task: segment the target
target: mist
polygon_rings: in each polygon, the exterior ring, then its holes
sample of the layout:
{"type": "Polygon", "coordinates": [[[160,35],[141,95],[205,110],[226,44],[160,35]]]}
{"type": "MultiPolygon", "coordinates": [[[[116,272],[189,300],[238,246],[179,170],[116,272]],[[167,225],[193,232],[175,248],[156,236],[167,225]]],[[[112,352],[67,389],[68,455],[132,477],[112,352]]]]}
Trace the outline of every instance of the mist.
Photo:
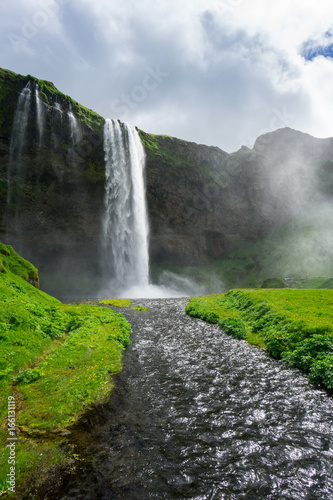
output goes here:
{"type": "Polygon", "coordinates": [[[332,179],[333,169],[333,139],[319,139],[288,129],[282,129],[258,139],[254,147],[263,154],[263,160],[262,180],[268,184],[266,199],[271,201],[275,209],[280,215],[280,220],[275,229],[266,239],[266,247],[268,255],[264,257],[266,267],[278,275],[329,276],[333,271],[333,207],[332,203],[333,185],[332,179]],[[268,250],[270,244],[274,246],[268,250]]]}

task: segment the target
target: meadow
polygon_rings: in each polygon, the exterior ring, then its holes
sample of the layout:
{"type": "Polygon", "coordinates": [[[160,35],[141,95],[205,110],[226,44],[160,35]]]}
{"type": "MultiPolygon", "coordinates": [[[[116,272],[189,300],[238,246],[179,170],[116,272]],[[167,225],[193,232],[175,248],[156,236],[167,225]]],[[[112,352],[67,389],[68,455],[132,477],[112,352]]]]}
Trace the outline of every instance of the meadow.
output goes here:
{"type": "Polygon", "coordinates": [[[38,273],[34,267],[15,253],[12,247],[0,244],[0,354],[0,493],[8,493],[7,475],[9,471],[8,458],[9,449],[6,445],[9,433],[8,418],[8,398],[15,400],[15,436],[19,435],[16,445],[15,469],[17,489],[33,483],[38,487],[55,468],[74,466],[76,458],[63,446],[70,433],[69,429],[88,408],[107,399],[113,386],[112,375],[121,371],[121,359],[125,347],[130,341],[131,327],[123,316],[109,308],[91,305],[63,305],[56,299],[42,292],[30,283],[38,284],[38,273]]]}

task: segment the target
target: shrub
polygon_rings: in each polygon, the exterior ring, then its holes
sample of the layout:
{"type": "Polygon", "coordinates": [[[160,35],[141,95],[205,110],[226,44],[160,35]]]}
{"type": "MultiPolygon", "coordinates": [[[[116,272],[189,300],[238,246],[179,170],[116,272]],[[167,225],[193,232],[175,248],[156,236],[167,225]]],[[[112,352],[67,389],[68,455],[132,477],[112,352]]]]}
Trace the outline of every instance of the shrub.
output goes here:
{"type": "Polygon", "coordinates": [[[206,312],[202,314],[201,317],[204,321],[206,321],[210,323],[218,323],[219,319],[219,315],[217,313],[213,312],[206,312]]]}
{"type": "Polygon", "coordinates": [[[202,313],[194,304],[190,303],[186,306],[185,310],[187,314],[191,316],[196,318],[200,318],[202,317],[202,313]]]}
{"type": "Polygon", "coordinates": [[[226,333],[232,336],[237,339],[244,339],[246,336],[246,330],[244,325],[241,319],[237,318],[227,318],[227,319],[219,321],[219,325],[223,330],[226,333]]]}
{"type": "Polygon", "coordinates": [[[40,369],[36,368],[34,369],[27,369],[19,373],[16,377],[16,382],[18,383],[29,384],[37,380],[42,377],[43,373],[40,369]]]}
{"type": "Polygon", "coordinates": [[[43,325],[42,331],[47,335],[53,340],[54,340],[63,336],[64,335],[64,331],[63,330],[58,328],[54,325],[51,323],[48,324],[44,326],[43,325]]]}
{"type": "Polygon", "coordinates": [[[68,323],[67,326],[67,332],[71,332],[81,327],[83,323],[83,320],[76,317],[72,317],[68,323]]]}
{"type": "Polygon", "coordinates": [[[284,343],[285,345],[285,337],[282,331],[277,331],[271,328],[266,331],[264,335],[265,343],[266,348],[269,354],[275,358],[279,358],[284,350],[285,348],[284,343]]]}
{"type": "Polygon", "coordinates": [[[261,288],[284,288],[286,287],[286,283],[284,279],[282,278],[268,278],[264,280],[261,286],[261,288]]]}
{"type": "Polygon", "coordinates": [[[261,318],[253,323],[252,331],[255,333],[261,332],[261,331],[265,329],[265,328],[269,322],[269,318],[265,317],[267,318],[261,318]]]}
{"type": "Polygon", "coordinates": [[[312,364],[311,369],[310,367],[309,381],[315,384],[319,385],[323,385],[329,389],[333,389],[333,355],[326,355],[320,354],[312,364]]]}
{"type": "Polygon", "coordinates": [[[299,343],[292,352],[287,351],[282,357],[287,360],[289,366],[297,367],[309,371],[316,357],[322,353],[327,354],[333,354],[333,339],[331,336],[323,335],[316,335],[312,337],[307,339],[306,339],[299,343]]]}

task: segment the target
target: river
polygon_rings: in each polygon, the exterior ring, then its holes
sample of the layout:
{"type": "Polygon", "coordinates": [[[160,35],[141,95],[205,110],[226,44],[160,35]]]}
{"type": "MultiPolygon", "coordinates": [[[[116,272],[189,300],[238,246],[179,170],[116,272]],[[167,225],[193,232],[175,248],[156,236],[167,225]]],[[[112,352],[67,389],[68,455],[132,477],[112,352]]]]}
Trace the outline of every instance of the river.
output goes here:
{"type": "Polygon", "coordinates": [[[133,325],[132,343],[124,355],[124,370],[115,377],[116,386],[109,404],[90,420],[90,437],[85,445],[94,458],[90,463],[84,463],[59,496],[58,500],[179,499],[207,500],[224,499],[236,500],[281,499],[333,499],[333,398],[324,391],[311,386],[303,373],[267,356],[263,351],[226,335],[219,327],[188,316],[183,312],[188,299],[147,299],[136,302],[149,307],[149,311],[121,310],[133,325]]]}

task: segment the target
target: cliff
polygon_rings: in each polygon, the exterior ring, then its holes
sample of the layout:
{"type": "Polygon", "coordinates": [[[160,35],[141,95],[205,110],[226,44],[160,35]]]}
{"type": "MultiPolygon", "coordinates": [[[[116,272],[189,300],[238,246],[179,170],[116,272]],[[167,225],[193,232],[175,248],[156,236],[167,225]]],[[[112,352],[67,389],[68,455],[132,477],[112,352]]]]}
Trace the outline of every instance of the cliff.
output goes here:
{"type": "Polygon", "coordinates": [[[30,76],[24,77],[2,69],[0,73],[0,94],[1,104],[0,127],[0,180],[1,240],[11,244],[27,258],[34,262],[42,273],[59,274],[83,274],[91,279],[98,276],[99,233],[104,187],[103,118],[82,106],[56,89],[52,83],[39,80],[30,76]],[[29,81],[31,90],[26,136],[20,154],[16,143],[14,118],[20,94],[29,81]],[[37,104],[36,84],[39,100],[37,104]]]}
{"type": "MultiPolygon", "coordinates": [[[[289,129],[281,129],[258,138],[252,150],[243,146],[238,152],[229,154],[216,147],[209,147],[165,136],[158,136],[139,131],[147,155],[146,172],[147,195],[151,230],[150,255],[152,264],[192,265],[225,255],[263,237],[294,215],[323,202],[331,203],[333,192],[333,139],[316,139],[306,134],[289,129]]],[[[2,70],[0,74],[0,182],[1,240],[11,245],[40,269],[41,287],[54,294],[49,275],[73,277],[71,293],[88,293],[83,287],[92,292],[94,282],[98,290],[104,272],[99,266],[101,223],[103,209],[104,187],[103,118],[57,90],[52,83],[2,70]],[[15,122],[20,96],[25,88],[30,97],[24,102],[29,109],[24,143],[20,145],[15,122]],[[80,276],[80,281],[73,282],[75,276],[80,276]]]]}
{"type": "Polygon", "coordinates": [[[245,147],[230,155],[215,147],[210,147],[163,136],[151,136],[142,132],[141,136],[147,151],[147,188],[152,231],[151,252],[153,261],[185,265],[197,264],[208,257],[214,258],[241,248],[248,242],[254,242],[263,237],[295,215],[299,214],[311,207],[332,200],[333,190],[333,139],[317,139],[305,134],[286,128],[258,137],[253,149],[245,147]]]}

